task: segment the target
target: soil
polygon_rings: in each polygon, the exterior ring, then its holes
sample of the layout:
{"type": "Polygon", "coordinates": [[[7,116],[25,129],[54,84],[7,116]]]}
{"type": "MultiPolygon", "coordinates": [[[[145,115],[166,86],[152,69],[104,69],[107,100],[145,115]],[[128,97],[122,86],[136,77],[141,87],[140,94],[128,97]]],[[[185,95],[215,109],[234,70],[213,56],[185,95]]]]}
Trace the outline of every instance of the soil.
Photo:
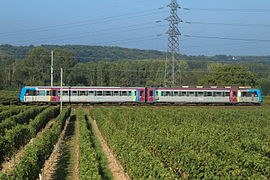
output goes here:
{"type": "Polygon", "coordinates": [[[45,180],[50,180],[55,179],[55,173],[57,169],[57,165],[60,159],[62,153],[62,149],[61,149],[64,142],[64,140],[63,142],[65,136],[68,124],[69,124],[70,118],[68,118],[65,124],[63,131],[62,131],[58,140],[56,144],[55,145],[54,149],[48,160],[45,161],[44,166],[42,170],[42,179],[45,180]]]}
{"type": "Polygon", "coordinates": [[[78,175],[79,158],[79,144],[78,146],[79,138],[79,122],[77,119],[75,122],[75,134],[71,140],[70,144],[71,148],[71,162],[73,163],[72,170],[71,179],[74,180],[79,180],[78,175]]]}
{"type": "Polygon", "coordinates": [[[126,173],[125,174],[124,169],[123,167],[116,157],[116,156],[112,150],[109,147],[107,143],[103,137],[97,125],[96,121],[91,119],[91,117],[88,118],[92,121],[94,132],[99,141],[106,156],[107,157],[109,169],[110,169],[114,178],[114,179],[119,180],[130,180],[130,179],[126,173]]]}

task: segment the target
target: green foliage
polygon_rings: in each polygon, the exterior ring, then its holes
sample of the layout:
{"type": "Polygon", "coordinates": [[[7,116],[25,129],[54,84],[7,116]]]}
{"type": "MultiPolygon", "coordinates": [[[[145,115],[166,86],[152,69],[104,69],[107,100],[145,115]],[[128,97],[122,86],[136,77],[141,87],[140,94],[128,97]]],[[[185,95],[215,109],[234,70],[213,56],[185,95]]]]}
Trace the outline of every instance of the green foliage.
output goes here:
{"type": "Polygon", "coordinates": [[[0,123],[0,135],[2,135],[4,134],[6,130],[10,129],[18,124],[26,124],[32,119],[36,116],[42,111],[46,108],[44,107],[33,107],[14,116],[11,116],[11,117],[4,120],[0,123]]]}
{"type": "Polygon", "coordinates": [[[0,155],[0,160],[1,164],[3,162],[5,157],[8,158],[9,158],[23,145],[24,145],[32,138],[30,130],[27,125],[18,125],[11,129],[6,131],[5,135],[0,139],[0,148],[1,146],[0,155]]]}
{"type": "Polygon", "coordinates": [[[59,107],[49,107],[41,113],[34,119],[29,122],[29,128],[33,137],[43,128],[45,127],[45,126],[48,122],[50,120],[53,118],[55,118],[59,113],[59,107]]]}
{"type": "MultiPolygon", "coordinates": [[[[144,86],[155,87],[164,86],[164,80],[165,60],[166,54],[162,52],[119,48],[120,47],[77,46],[68,45],[63,46],[17,47],[2,45],[0,49],[3,49],[4,54],[14,53],[22,51],[23,54],[27,54],[27,56],[20,56],[21,60],[0,56],[0,63],[0,89],[13,89],[18,90],[24,86],[50,85],[50,50],[54,50],[55,85],[59,85],[60,67],[64,67],[64,85],[69,86],[75,86],[79,85],[86,86],[121,86],[140,87],[144,86]]],[[[267,82],[270,66],[268,62],[269,57],[236,57],[220,55],[210,57],[204,56],[191,56],[179,55],[178,59],[183,61],[178,61],[180,69],[180,71],[176,71],[176,85],[199,85],[203,84],[208,85],[245,85],[258,86],[262,87],[264,93],[269,94],[267,82]],[[234,66],[235,71],[226,70],[220,63],[227,64],[227,66],[234,66]],[[246,69],[239,69],[239,65],[248,68],[246,69]],[[258,63],[258,59],[263,61],[263,63],[258,63]],[[215,67],[218,65],[222,67],[215,67]]],[[[18,102],[18,97],[12,98],[0,94],[0,103],[9,104],[13,104],[18,102]]]]}
{"type": "Polygon", "coordinates": [[[87,128],[87,123],[82,109],[79,109],[77,115],[77,120],[79,120],[79,129],[80,133],[79,140],[79,148],[80,152],[79,163],[79,178],[82,179],[102,179],[101,175],[99,173],[99,169],[98,156],[94,147],[93,146],[92,136],[93,136],[92,132],[87,128]]]}
{"type": "Polygon", "coordinates": [[[224,85],[249,86],[256,86],[257,84],[257,80],[255,74],[250,71],[246,68],[241,66],[229,65],[224,65],[222,66],[218,65],[210,68],[210,74],[203,79],[201,80],[200,84],[205,85],[224,85]]]}
{"type": "MultiPolygon", "coordinates": [[[[129,131],[126,131],[125,127],[121,127],[115,122],[119,120],[124,120],[120,117],[123,115],[123,112],[119,113],[113,109],[112,110],[104,109],[91,109],[90,112],[91,114],[97,122],[102,133],[105,137],[109,145],[117,155],[120,161],[124,164],[125,170],[132,179],[171,179],[176,178],[168,169],[164,168],[164,164],[157,158],[152,156],[139,142],[134,141],[129,131]]],[[[141,135],[141,141],[144,139],[141,135]]]]}
{"type": "Polygon", "coordinates": [[[17,114],[26,109],[24,106],[19,107],[17,106],[4,106],[0,108],[0,123],[7,118],[11,117],[12,116],[17,114]]]}
{"type": "Polygon", "coordinates": [[[6,105],[10,105],[18,103],[19,98],[18,96],[18,92],[16,91],[2,91],[4,90],[0,91],[0,104],[6,105]]]}
{"type": "Polygon", "coordinates": [[[49,78],[50,78],[50,52],[46,49],[43,47],[37,47],[28,52],[28,53],[23,63],[23,66],[22,73],[26,75],[24,76],[26,84],[29,84],[42,85],[47,83],[49,78]]]}
{"type": "Polygon", "coordinates": [[[26,147],[24,153],[19,162],[15,165],[14,169],[10,174],[10,178],[13,179],[31,179],[35,180],[37,178],[41,168],[42,168],[45,161],[50,155],[53,150],[55,144],[64,126],[66,119],[69,117],[71,108],[65,108],[57,118],[55,122],[51,128],[44,131],[41,135],[42,136],[37,137],[33,143],[26,147]]]}
{"type": "Polygon", "coordinates": [[[269,118],[270,112],[268,108],[237,108],[232,108],[130,108],[94,108],[89,111],[97,121],[100,129],[107,140],[110,146],[124,165],[129,175],[134,179],[171,179],[169,178],[159,177],[162,171],[168,171],[173,174],[175,178],[192,179],[233,179],[266,179],[270,177],[270,155],[269,135],[270,127],[269,118]],[[156,160],[156,163],[152,164],[150,158],[156,160]],[[148,174],[155,172],[153,177],[148,174]],[[162,166],[157,168],[158,164],[162,166]]]}
{"type": "MultiPolygon", "coordinates": [[[[38,115],[34,120],[30,120],[29,124],[20,125],[15,125],[15,122],[11,123],[12,122],[8,121],[10,123],[9,130],[5,130],[5,132],[4,136],[1,136],[0,141],[0,163],[2,163],[3,162],[5,158],[10,158],[19,148],[27,143],[31,138],[35,137],[36,133],[42,128],[43,128],[50,119],[57,116],[59,109],[58,107],[50,107],[45,110],[38,115]],[[10,125],[14,125],[16,127],[11,128],[10,125]]],[[[34,109],[29,109],[28,111],[33,113],[33,112],[41,112],[39,111],[43,108],[36,108],[39,110],[35,111],[35,107],[34,109]]],[[[28,118],[33,115],[30,113],[24,113],[24,117],[25,116],[28,116],[28,118]]],[[[23,116],[19,116],[19,117],[23,117],[23,116]]]]}

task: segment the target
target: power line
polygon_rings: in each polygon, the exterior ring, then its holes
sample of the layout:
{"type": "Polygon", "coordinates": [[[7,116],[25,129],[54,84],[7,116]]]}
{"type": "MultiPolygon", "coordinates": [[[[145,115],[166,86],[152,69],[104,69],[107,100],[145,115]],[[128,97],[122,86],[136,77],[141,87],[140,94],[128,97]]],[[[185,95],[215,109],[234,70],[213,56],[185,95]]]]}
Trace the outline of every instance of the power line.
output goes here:
{"type": "Polygon", "coordinates": [[[207,25],[215,25],[230,26],[236,26],[251,27],[270,27],[270,24],[250,24],[234,23],[224,23],[208,22],[183,22],[187,24],[192,24],[207,25]]]}
{"type": "Polygon", "coordinates": [[[152,10],[136,11],[138,12],[129,13],[113,16],[95,19],[86,20],[69,23],[54,25],[47,26],[36,28],[26,29],[9,32],[0,33],[0,37],[5,37],[5,36],[21,34],[37,32],[49,31],[53,30],[70,28],[71,27],[77,27],[75,28],[81,27],[87,25],[92,25],[100,23],[109,22],[111,22],[112,19],[117,20],[129,19],[131,18],[142,17],[151,15],[155,14],[160,13],[159,9],[150,9],[152,10]]]}
{"type": "Polygon", "coordinates": [[[92,36],[96,37],[102,35],[109,35],[118,33],[122,33],[144,29],[149,29],[158,27],[162,27],[165,25],[151,25],[151,22],[147,23],[144,23],[133,25],[121,27],[97,30],[98,31],[91,31],[79,33],[75,33],[64,35],[57,36],[51,37],[41,38],[30,41],[15,41],[15,43],[33,43],[43,41],[41,40],[48,41],[52,40],[54,41],[69,40],[74,39],[78,39],[90,36],[92,36]],[[138,27],[137,28],[122,30],[118,30],[124,28],[129,28],[131,27],[138,27]],[[114,30],[116,29],[119,31],[105,32],[109,30],[114,30]],[[141,25],[146,25],[148,26],[143,26],[141,25]],[[143,27],[140,27],[137,26],[141,26],[143,27]],[[149,26],[150,25],[152,26],[149,26]],[[105,33],[102,33],[103,32],[105,33]]]}
{"type": "Polygon", "coordinates": [[[262,42],[270,42],[270,39],[252,39],[236,38],[221,37],[215,36],[206,36],[190,35],[184,35],[185,37],[198,38],[209,39],[213,39],[228,40],[243,41],[247,41],[262,42]]]}
{"type": "Polygon", "coordinates": [[[229,8],[182,8],[185,10],[190,11],[188,10],[204,11],[210,11],[219,12],[223,11],[232,12],[240,12],[259,13],[270,12],[270,9],[239,9],[235,8],[237,9],[229,8]]]}
{"type": "MultiPolygon", "coordinates": [[[[136,1],[132,1],[132,2],[125,1],[125,3],[121,3],[120,5],[107,6],[105,7],[103,6],[102,8],[98,7],[100,8],[87,9],[81,10],[78,12],[72,11],[74,12],[69,12],[58,14],[51,15],[47,16],[42,16],[30,18],[24,19],[19,19],[16,21],[27,21],[37,19],[46,18],[50,18],[50,17],[52,18],[64,16],[71,14],[75,14],[89,12],[105,10],[107,9],[119,7],[125,7],[126,5],[130,6],[131,3],[145,3],[145,0],[140,0],[136,1]]],[[[149,1],[151,0],[147,0],[149,1]]]]}

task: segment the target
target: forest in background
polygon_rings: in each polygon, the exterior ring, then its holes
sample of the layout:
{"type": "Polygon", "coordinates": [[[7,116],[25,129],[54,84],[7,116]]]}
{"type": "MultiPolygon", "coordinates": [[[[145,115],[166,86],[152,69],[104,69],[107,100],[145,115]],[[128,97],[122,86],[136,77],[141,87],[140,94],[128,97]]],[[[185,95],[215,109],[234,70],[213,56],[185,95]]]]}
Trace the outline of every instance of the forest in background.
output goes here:
{"type": "MultiPolygon", "coordinates": [[[[0,89],[18,90],[23,86],[29,85],[38,86],[50,85],[50,71],[51,55],[50,51],[54,49],[54,79],[55,85],[60,85],[60,68],[62,67],[64,71],[64,85],[69,86],[139,86],[157,87],[161,86],[165,86],[164,79],[165,59],[166,55],[164,52],[132,49],[127,49],[118,47],[76,46],[69,45],[65,46],[43,46],[35,47],[31,46],[17,47],[3,44],[0,48],[0,89]]],[[[177,85],[246,85],[261,88],[265,96],[270,94],[270,65],[267,61],[270,57],[254,57],[253,61],[250,57],[235,57],[232,62],[232,57],[222,55],[210,57],[202,56],[183,56],[179,55],[177,63],[179,68],[176,75],[176,79],[177,85]]]]}
{"type": "MultiPolygon", "coordinates": [[[[158,59],[162,59],[166,58],[166,52],[159,51],[155,50],[148,50],[132,49],[113,46],[100,46],[78,45],[40,45],[50,51],[58,48],[66,50],[72,52],[77,61],[85,63],[86,62],[108,61],[129,60],[158,59]]],[[[236,56],[238,57],[232,56],[222,55],[208,56],[202,55],[196,56],[178,55],[177,59],[185,60],[190,61],[194,60],[211,61],[226,61],[226,63],[245,62],[258,62],[266,64],[270,64],[270,56],[236,56]]],[[[0,55],[10,56],[17,59],[24,59],[29,51],[37,47],[32,45],[28,46],[14,46],[6,44],[4,45],[0,45],[0,55]]]]}

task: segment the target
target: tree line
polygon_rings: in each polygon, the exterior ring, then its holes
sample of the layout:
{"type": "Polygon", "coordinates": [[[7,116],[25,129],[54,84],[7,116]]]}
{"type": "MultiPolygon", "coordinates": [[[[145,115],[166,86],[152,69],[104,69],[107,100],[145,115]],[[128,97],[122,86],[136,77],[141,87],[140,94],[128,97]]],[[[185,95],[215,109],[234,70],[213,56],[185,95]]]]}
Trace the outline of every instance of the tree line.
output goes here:
{"type": "MultiPolygon", "coordinates": [[[[165,59],[147,60],[133,60],[103,61],[91,62],[85,63],[79,62],[74,53],[66,49],[56,48],[54,51],[54,85],[60,85],[60,68],[64,69],[64,85],[69,86],[106,86],[153,87],[167,86],[164,82],[165,59]]],[[[225,64],[209,61],[193,61],[177,60],[176,73],[176,85],[229,85],[250,86],[262,88],[264,94],[270,94],[270,77],[269,79],[270,66],[258,63],[229,63],[225,64]]],[[[9,89],[18,90],[22,87],[27,85],[32,86],[50,86],[50,71],[51,59],[50,50],[43,47],[37,47],[28,51],[23,59],[17,59],[10,56],[0,56],[0,89],[9,89]]]]}

